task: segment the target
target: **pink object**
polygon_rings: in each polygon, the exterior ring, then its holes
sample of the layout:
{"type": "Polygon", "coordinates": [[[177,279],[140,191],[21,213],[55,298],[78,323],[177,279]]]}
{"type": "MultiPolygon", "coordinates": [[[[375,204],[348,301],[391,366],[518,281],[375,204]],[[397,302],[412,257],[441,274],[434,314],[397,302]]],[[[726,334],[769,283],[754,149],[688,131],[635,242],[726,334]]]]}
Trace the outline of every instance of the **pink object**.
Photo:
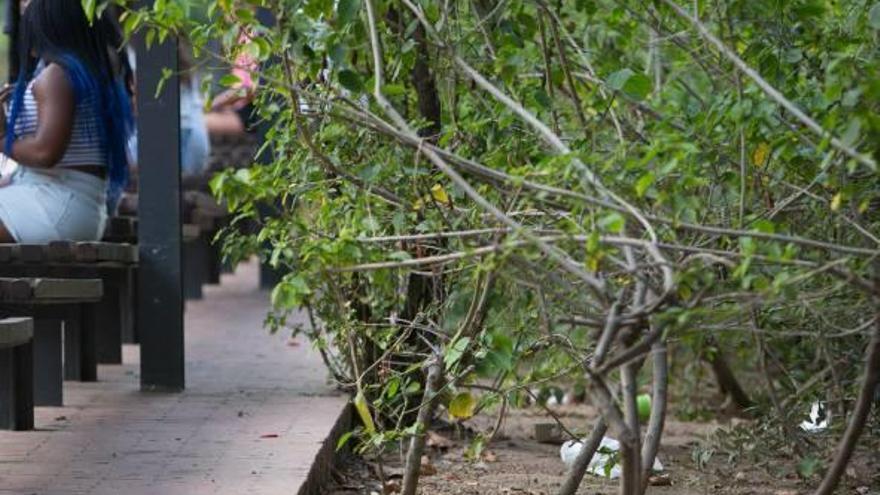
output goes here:
{"type": "MultiPolygon", "coordinates": [[[[253,73],[257,71],[258,66],[257,61],[254,57],[247,53],[243,52],[236,57],[232,73],[241,81],[239,87],[251,92],[255,87],[255,83],[253,77],[253,73]]],[[[239,44],[242,45],[248,44],[252,37],[243,29],[239,36],[239,44]]]]}

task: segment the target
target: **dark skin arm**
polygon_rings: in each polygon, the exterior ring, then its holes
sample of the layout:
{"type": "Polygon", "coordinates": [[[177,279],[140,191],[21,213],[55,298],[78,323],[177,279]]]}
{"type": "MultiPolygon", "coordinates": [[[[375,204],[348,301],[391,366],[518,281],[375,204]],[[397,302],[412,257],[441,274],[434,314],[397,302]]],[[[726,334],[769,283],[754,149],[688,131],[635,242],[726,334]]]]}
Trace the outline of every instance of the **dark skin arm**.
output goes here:
{"type": "MultiPolygon", "coordinates": [[[[50,64],[38,76],[33,87],[33,93],[37,103],[38,113],[37,131],[33,134],[21,137],[14,142],[11,150],[6,150],[8,155],[21,164],[39,168],[51,168],[63,158],[71,137],[75,110],[75,95],[63,68],[56,64],[50,64]]],[[[1,122],[5,123],[6,119],[4,114],[1,122]]]]}

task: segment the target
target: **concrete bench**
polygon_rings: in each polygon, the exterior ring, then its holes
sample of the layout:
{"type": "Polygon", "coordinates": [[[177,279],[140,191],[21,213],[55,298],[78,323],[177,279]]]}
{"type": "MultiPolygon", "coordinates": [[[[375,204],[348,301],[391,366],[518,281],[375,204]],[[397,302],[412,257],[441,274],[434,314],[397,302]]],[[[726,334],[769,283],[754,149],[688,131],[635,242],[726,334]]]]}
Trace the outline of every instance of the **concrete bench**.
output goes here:
{"type": "Polygon", "coordinates": [[[0,278],[0,314],[11,316],[25,316],[33,318],[33,353],[34,405],[63,406],[62,382],[65,374],[70,374],[84,381],[93,381],[97,379],[96,338],[96,316],[99,310],[97,303],[103,299],[103,282],[99,279],[21,278],[0,278]],[[64,345],[62,353],[62,328],[65,332],[64,345]]]}
{"type": "Polygon", "coordinates": [[[0,430],[30,430],[34,428],[33,371],[33,319],[20,317],[0,319],[0,430]]]}
{"type": "MultiPolygon", "coordinates": [[[[130,244],[99,242],[71,242],[63,241],[46,244],[0,244],[0,276],[11,277],[35,277],[85,279],[103,279],[106,295],[99,303],[95,330],[98,337],[98,359],[100,363],[117,364],[122,362],[121,346],[123,342],[137,342],[136,313],[136,297],[138,251],[136,246],[130,244]]],[[[72,375],[67,376],[71,379],[77,379],[72,375]]]]}

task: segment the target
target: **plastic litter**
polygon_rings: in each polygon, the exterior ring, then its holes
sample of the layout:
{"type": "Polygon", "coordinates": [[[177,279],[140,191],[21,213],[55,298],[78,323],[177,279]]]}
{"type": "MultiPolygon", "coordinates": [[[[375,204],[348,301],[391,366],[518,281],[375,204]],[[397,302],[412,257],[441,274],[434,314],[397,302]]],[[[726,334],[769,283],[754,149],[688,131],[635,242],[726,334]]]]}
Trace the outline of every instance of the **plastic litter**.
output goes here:
{"type": "MultiPolygon", "coordinates": [[[[587,472],[596,476],[616,479],[621,476],[621,467],[619,463],[620,442],[615,439],[606,436],[602,439],[599,447],[587,466],[587,472]]],[[[560,449],[560,455],[563,462],[569,469],[581,451],[585,441],[569,440],[562,445],[560,449]]],[[[652,469],[655,472],[660,472],[664,469],[662,464],[656,457],[652,469]]]]}
{"type": "Polygon", "coordinates": [[[827,429],[830,415],[825,405],[819,402],[814,402],[812,405],[808,420],[801,422],[800,427],[802,430],[813,433],[820,432],[827,429]]]}

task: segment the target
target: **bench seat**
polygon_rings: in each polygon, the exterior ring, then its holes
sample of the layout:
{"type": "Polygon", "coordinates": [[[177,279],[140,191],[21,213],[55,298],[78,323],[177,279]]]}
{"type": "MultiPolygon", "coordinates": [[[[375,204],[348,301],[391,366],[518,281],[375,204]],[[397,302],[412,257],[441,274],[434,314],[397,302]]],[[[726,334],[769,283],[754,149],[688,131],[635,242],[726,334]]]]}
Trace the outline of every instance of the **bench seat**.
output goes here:
{"type": "Polygon", "coordinates": [[[103,282],[99,279],[58,279],[52,278],[0,277],[0,315],[33,317],[33,363],[34,401],[35,405],[59,406],[63,404],[62,380],[65,376],[86,381],[97,380],[96,325],[99,302],[103,299],[103,282]],[[65,335],[62,349],[62,329],[65,335]]]}
{"type": "Polygon", "coordinates": [[[104,281],[107,297],[100,301],[102,307],[98,314],[99,362],[118,365],[122,360],[121,346],[123,342],[137,342],[136,315],[136,284],[138,256],[137,246],[125,243],[93,242],[69,242],[63,241],[46,244],[0,244],[0,276],[15,277],[19,276],[73,279],[92,279],[99,278],[104,281]]]}

